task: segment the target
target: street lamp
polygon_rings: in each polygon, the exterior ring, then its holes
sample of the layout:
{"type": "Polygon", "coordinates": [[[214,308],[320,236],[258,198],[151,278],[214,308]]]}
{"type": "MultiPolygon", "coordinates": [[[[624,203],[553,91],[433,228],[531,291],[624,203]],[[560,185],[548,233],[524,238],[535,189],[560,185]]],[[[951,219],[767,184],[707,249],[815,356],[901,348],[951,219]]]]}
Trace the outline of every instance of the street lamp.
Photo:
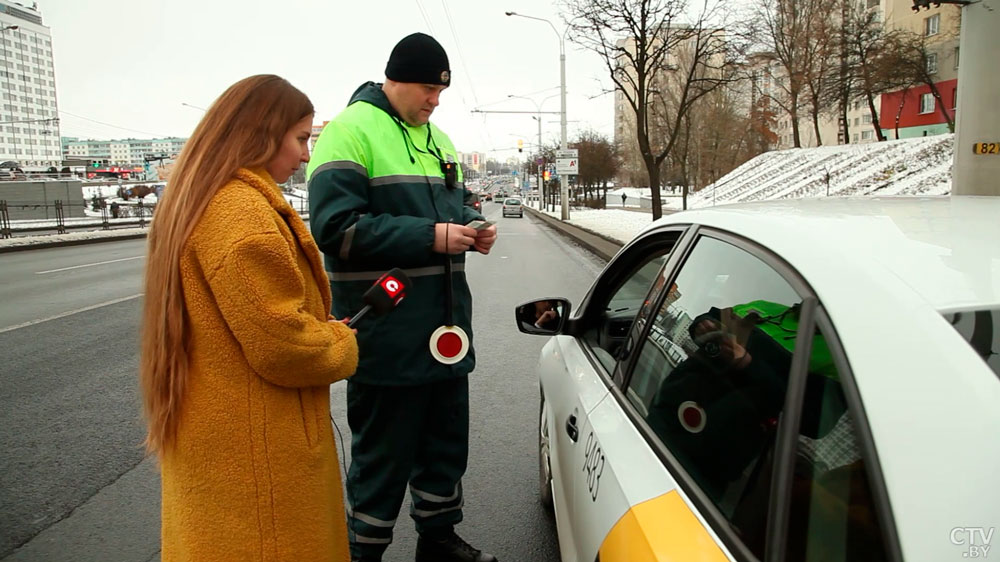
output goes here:
{"type": "MultiPolygon", "coordinates": [[[[556,95],[549,96],[543,99],[539,102],[535,102],[533,99],[523,96],[509,94],[507,97],[510,99],[522,99],[530,101],[535,105],[537,115],[532,117],[538,122],[538,146],[540,157],[542,153],[542,129],[541,108],[545,101],[554,97],[556,95]]],[[[540,171],[538,177],[539,199],[539,210],[544,210],[544,192],[541,175],[540,171]]],[[[563,112],[563,117],[566,117],[563,112]]]]}
{"type": "MultiPolygon", "coordinates": [[[[508,11],[504,14],[509,17],[514,16],[545,22],[551,27],[559,40],[560,54],[560,93],[561,97],[560,136],[560,146],[563,151],[567,148],[566,88],[565,69],[565,36],[569,29],[568,26],[561,35],[552,23],[547,19],[521,14],[512,11],[508,11]]],[[[562,220],[569,220],[568,193],[568,181],[564,180],[560,182],[560,190],[562,203],[561,208],[561,216],[562,220]]]]}

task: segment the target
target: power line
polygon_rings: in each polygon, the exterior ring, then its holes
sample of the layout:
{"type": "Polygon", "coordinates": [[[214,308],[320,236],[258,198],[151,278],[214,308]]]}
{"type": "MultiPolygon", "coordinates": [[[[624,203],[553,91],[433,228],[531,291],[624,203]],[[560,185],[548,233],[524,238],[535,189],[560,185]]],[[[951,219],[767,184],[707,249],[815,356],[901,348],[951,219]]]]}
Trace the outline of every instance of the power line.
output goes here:
{"type": "Polygon", "coordinates": [[[468,80],[470,88],[477,106],[479,105],[478,97],[477,97],[474,86],[474,81],[465,63],[463,51],[448,8],[445,0],[441,0],[451,33],[455,42],[457,52],[460,62],[468,80]]]}
{"type": "Polygon", "coordinates": [[[424,21],[427,26],[429,32],[434,35],[433,28],[427,15],[420,1],[421,0],[415,0],[422,17],[424,21]]]}
{"type": "Polygon", "coordinates": [[[155,137],[164,138],[170,137],[172,135],[165,135],[132,129],[92,119],[78,115],[62,110],[60,110],[59,113],[67,115],[102,125],[122,130],[148,135],[155,137]]]}
{"type": "MultiPolygon", "coordinates": [[[[465,62],[465,58],[463,54],[464,49],[462,47],[457,33],[448,7],[445,0],[441,0],[442,5],[454,41],[457,54],[466,79],[472,94],[476,107],[480,105],[474,85],[475,81],[472,77],[465,62]]],[[[481,140],[485,140],[492,146],[493,142],[489,129],[485,124],[485,118],[483,121],[483,127],[480,132],[486,131],[486,139],[480,138],[481,140]]]]}

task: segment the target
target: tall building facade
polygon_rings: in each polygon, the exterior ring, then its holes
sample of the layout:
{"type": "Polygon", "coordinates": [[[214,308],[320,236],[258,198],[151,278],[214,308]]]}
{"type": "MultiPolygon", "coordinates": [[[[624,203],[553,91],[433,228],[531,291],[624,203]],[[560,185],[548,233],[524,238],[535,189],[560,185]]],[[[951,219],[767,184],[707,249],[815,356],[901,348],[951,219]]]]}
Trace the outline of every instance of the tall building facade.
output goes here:
{"type": "Polygon", "coordinates": [[[60,164],[62,155],[60,139],[55,80],[53,51],[50,29],[43,24],[42,16],[34,3],[29,7],[7,0],[0,0],[0,88],[3,101],[0,117],[0,162],[13,162],[26,171],[46,169],[60,164]]]}

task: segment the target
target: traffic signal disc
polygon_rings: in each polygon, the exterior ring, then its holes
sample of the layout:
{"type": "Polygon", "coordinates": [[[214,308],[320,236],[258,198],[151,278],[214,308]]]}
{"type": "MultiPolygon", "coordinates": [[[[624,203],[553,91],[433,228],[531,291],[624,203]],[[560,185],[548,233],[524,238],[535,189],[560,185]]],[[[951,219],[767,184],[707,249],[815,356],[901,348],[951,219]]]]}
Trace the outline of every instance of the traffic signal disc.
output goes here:
{"type": "Polygon", "coordinates": [[[432,333],[429,343],[430,352],[438,362],[448,365],[454,364],[460,361],[467,355],[469,348],[469,340],[467,334],[459,326],[441,326],[432,333]]]}

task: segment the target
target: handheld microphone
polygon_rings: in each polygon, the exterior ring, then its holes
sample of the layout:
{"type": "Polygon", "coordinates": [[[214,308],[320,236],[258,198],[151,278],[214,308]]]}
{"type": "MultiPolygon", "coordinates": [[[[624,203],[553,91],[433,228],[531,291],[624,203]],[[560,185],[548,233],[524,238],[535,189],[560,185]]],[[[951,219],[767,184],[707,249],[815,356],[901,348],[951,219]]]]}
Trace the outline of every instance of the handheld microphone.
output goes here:
{"type": "Polygon", "coordinates": [[[378,278],[370,289],[365,292],[362,298],[364,306],[353,316],[346,326],[352,327],[367,313],[372,309],[376,315],[386,314],[395,308],[405,297],[405,291],[411,282],[408,277],[400,268],[393,268],[378,278]]]}

